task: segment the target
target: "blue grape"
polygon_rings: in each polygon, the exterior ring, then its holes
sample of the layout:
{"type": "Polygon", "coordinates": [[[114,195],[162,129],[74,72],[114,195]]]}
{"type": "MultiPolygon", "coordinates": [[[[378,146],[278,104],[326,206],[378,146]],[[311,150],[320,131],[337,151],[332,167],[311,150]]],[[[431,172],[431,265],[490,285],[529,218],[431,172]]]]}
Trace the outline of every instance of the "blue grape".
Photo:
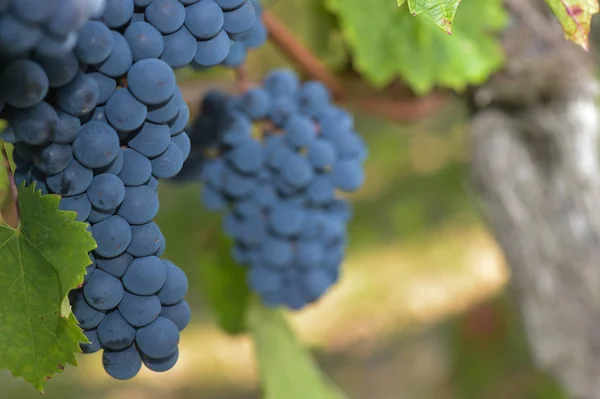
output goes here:
{"type": "Polygon", "coordinates": [[[281,166],[281,176],[284,181],[295,188],[300,188],[305,186],[310,182],[314,175],[314,174],[308,162],[305,157],[295,154],[291,157],[281,166]]]}
{"type": "MultiPolygon", "coordinates": [[[[262,46],[266,42],[268,34],[266,29],[264,25],[258,16],[258,11],[257,13],[257,17],[254,23],[250,29],[236,36],[235,40],[243,43],[246,48],[256,48],[262,46]]],[[[255,5],[255,9],[257,10],[255,5]]]]}
{"type": "Polygon", "coordinates": [[[127,221],[118,215],[114,215],[92,226],[92,233],[97,243],[96,254],[103,257],[115,257],[121,255],[128,247],[132,239],[132,230],[127,221]]]}
{"type": "Polygon", "coordinates": [[[98,338],[103,348],[113,350],[122,350],[130,346],[136,338],[136,331],[122,316],[119,311],[115,310],[106,315],[100,324],[97,329],[98,338]]]}
{"type": "Polygon", "coordinates": [[[92,208],[92,209],[89,216],[87,221],[92,224],[95,224],[107,219],[112,216],[116,213],[116,209],[110,209],[105,211],[99,210],[92,208]]]}
{"type": "Polygon", "coordinates": [[[116,84],[115,80],[102,74],[98,72],[88,73],[89,77],[93,79],[96,83],[99,90],[99,94],[97,102],[98,105],[102,105],[106,103],[115,91],[116,89],[116,84]]]}
{"type": "Polygon", "coordinates": [[[133,378],[140,371],[142,364],[140,355],[133,344],[129,347],[121,351],[114,351],[106,350],[103,352],[102,361],[105,371],[112,377],[119,380],[127,380],[133,378]]]}
{"type": "Polygon", "coordinates": [[[228,159],[235,169],[241,173],[247,174],[256,172],[263,164],[265,156],[264,149],[260,143],[253,139],[247,139],[228,153],[228,159]]]}
{"type": "Polygon", "coordinates": [[[149,369],[155,372],[164,372],[169,370],[174,367],[178,359],[179,355],[179,350],[177,350],[172,354],[165,358],[159,359],[154,359],[147,356],[142,356],[142,360],[145,366],[149,369]]]}
{"type": "Polygon", "coordinates": [[[96,122],[88,122],[82,126],[77,137],[73,143],[73,151],[74,155],[80,163],[90,168],[100,168],[108,165],[116,158],[119,151],[120,151],[118,134],[110,126],[104,123],[96,122]]]}
{"type": "Polygon", "coordinates": [[[125,253],[113,258],[107,258],[97,257],[96,260],[97,267],[105,272],[114,276],[120,278],[124,275],[129,267],[133,261],[133,257],[129,253],[125,253]]]}
{"type": "Polygon", "coordinates": [[[166,279],[162,288],[157,294],[163,306],[169,306],[174,305],[183,300],[188,289],[188,281],[185,273],[171,262],[166,260],[162,260],[166,268],[166,279]]]}
{"type": "Polygon", "coordinates": [[[123,150],[119,150],[114,160],[109,164],[104,167],[95,169],[95,174],[104,173],[108,173],[118,175],[121,171],[123,167],[124,161],[123,150]]]}
{"type": "MultiPolygon", "coordinates": [[[[49,81],[45,72],[41,66],[34,62],[29,60],[19,60],[10,64],[3,69],[0,74],[0,97],[8,104],[16,108],[28,108],[40,103],[48,92],[49,86],[49,81]]],[[[2,25],[2,21],[0,21],[0,26],[2,25]]]]}
{"type": "Polygon", "coordinates": [[[236,40],[232,45],[229,52],[227,56],[220,64],[230,67],[236,67],[242,65],[246,59],[247,53],[246,46],[241,42],[236,40]]]}
{"type": "Polygon", "coordinates": [[[58,115],[52,106],[45,102],[41,102],[30,108],[23,110],[19,110],[14,113],[12,121],[12,127],[17,138],[28,144],[35,145],[40,145],[51,141],[58,127],[59,121],[58,115]]]}
{"type": "Polygon", "coordinates": [[[175,77],[172,69],[165,62],[155,59],[144,59],[137,62],[132,66],[127,75],[128,81],[128,87],[131,93],[139,100],[143,103],[149,105],[155,105],[163,103],[169,100],[173,94],[176,86],[175,77]]]}
{"type": "Polygon", "coordinates": [[[263,83],[264,88],[274,97],[291,96],[295,95],[300,85],[299,81],[295,73],[288,69],[276,69],[272,71],[264,78],[263,83]]]}
{"type": "Polygon", "coordinates": [[[132,95],[129,90],[125,88],[121,88],[116,91],[107,102],[106,107],[106,116],[108,121],[115,129],[128,132],[136,129],[143,125],[146,115],[148,109],[132,95]]]}
{"type": "Polygon", "coordinates": [[[123,284],[128,291],[137,295],[152,295],[157,293],[164,285],[167,277],[165,263],[155,256],[144,257],[136,258],[129,267],[122,279],[123,284]]]}
{"type": "Polygon", "coordinates": [[[165,152],[157,157],[151,160],[152,170],[152,174],[157,178],[161,178],[166,179],[175,176],[182,168],[184,160],[183,154],[176,144],[171,143],[165,152]]]}
{"type": "Polygon", "coordinates": [[[171,142],[177,146],[181,152],[184,160],[187,159],[190,153],[191,149],[191,144],[190,139],[186,132],[182,132],[184,133],[179,134],[171,139],[171,142]]]}
{"type": "Polygon", "coordinates": [[[75,300],[72,301],[73,305],[72,310],[78,322],[79,326],[83,329],[88,330],[96,328],[98,326],[105,316],[105,312],[101,310],[97,310],[88,305],[85,301],[81,292],[77,292],[77,296],[75,300]]]}
{"type": "Polygon", "coordinates": [[[251,88],[242,95],[240,104],[244,111],[253,119],[261,119],[265,118],[268,114],[270,110],[270,98],[268,93],[264,89],[260,88],[251,88]]]}
{"type": "Polygon", "coordinates": [[[33,159],[35,164],[39,170],[48,175],[58,174],[67,168],[73,158],[72,152],[72,148],[70,145],[66,144],[53,143],[43,148],[38,153],[34,154],[33,159]]]}
{"type": "Polygon", "coordinates": [[[125,292],[123,299],[119,305],[118,308],[121,315],[130,325],[137,328],[145,326],[156,320],[161,312],[161,303],[157,296],[153,295],[149,296],[143,296],[135,295],[125,292]]]}
{"type": "Polygon", "coordinates": [[[156,157],[165,152],[169,145],[171,136],[170,134],[170,130],[167,125],[145,122],[140,131],[136,133],[133,137],[129,139],[128,145],[130,148],[147,157],[152,158],[156,157]]]}
{"type": "Polygon", "coordinates": [[[81,123],[78,117],[73,116],[61,111],[57,111],[58,121],[58,125],[56,130],[54,133],[54,141],[58,143],[69,144],[73,142],[77,136],[79,130],[81,126],[81,123]]]}
{"type": "Polygon", "coordinates": [[[99,88],[95,80],[82,73],[80,73],[66,85],[60,88],[56,92],[56,101],[59,108],[63,111],[74,116],[82,116],[92,111],[97,104],[100,96],[99,88]]]}
{"type": "Polygon", "coordinates": [[[65,170],[55,175],[49,176],[46,179],[46,183],[50,191],[54,193],[66,196],[71,196],[81,194],[85,192],[91,183],[93,176],[93,171],[80,164],[77,160],[74,159],[65,170]]]}
{"type": "Polygon", "coordinates": [[[177,31],[163,37],[164,43],[164,50],[159,58],[173,68],[180,68],[189,65],[194,59],[197,49],[197,45],[195,37],[191,34],[187,28],[184,26],[177,31]]]}
{"type": "Polygon", "coordinates": [[[114,78],[120,77],[126,74],[133,62],[133,58],[130,47],[124,37],[119,33],[111,30],[111,34],[113,38],[114,45],[107,59],[96,65],[97,70],[105,75],[114,78]]]}
{"type": "Polygon", "coordinates": [[[201,40],[206,40],[214,37],[220,32],[223,27],[224,19],[223,11],[215,1],[211,0],[203,0],[186,8],[186,13],[185,24],[190,33],[198,39],[201,40]]]}
{"type": "Polygon", "coordinates": [[[178,328],[181,332],[189,324],[191,317],[191,310],[189,305],[187,301],[184,300],[174,305],[168,306],[163,306],[161,311],[160,316],[170,319],[178,328]]]}
{"type": "Polygon", "coordinates": [[[37,64],[41,66],[44,70],[48,79],[49,87],[56,88],[63,86],[70,82],[77,74],[79,70],[79,63],[77,58],[74,54],[70,52],[66,54],[58,56],[56,54],[48,55],[43,54],[38,51],[35,53],[34,58],[37,64]]]}
{"type": "Polygon", "coordinates": [[[87,194],[91,204],[96,209],[102,211],[108,211],[117,208],[123,202],[125,195],[125,187],[121,179],[115,175],[106,173],[97,175],[93,178],[89,188],[87,190],[87,194]]]}
{"type": "Polygon", "coordinates": [[[125,197],[118,211],[118,215],[122,217],[131,224],[136,225],[146,224],[154,218],[158,212],[159,204],[158,196],[154,190],[146,185],[142,185],[138,186],[125,188],[125,197]]]}
{"type": "Polygon", "coordinates": [[[152,170],[151,164],[148,158],[133,150],[128,148],[123,151],[123,156],[124,160],[122,169],[118,176],[126,186],[138,186],[147,182],[151,176],[152,170]]]}
{"type": "Polygon", "coordinates": [[[329,141],[319,138],[310,143],[308,146],[308,160],[313,167],[317,170],[323,170],[333,165],[337,158],[335,148],[329,141]]]}
{"type": "MultiPolygon", "coordinates": [[[[183,107],[184,103],[181,93],[180,89],[176,87],[175,91],[173,95],[170,100],[166,103],[154,108],[148,109],[146,119],[150,122],[158,124],[162,124],[167,123],[174,120],[178,117],[180,110],[187,107],[183,107]]],[[[182,123],[184,126],[189,122],[186,120],[182,123]]]]}
{"type": "Polygon", "coordinates": [[[345,191],[353,191],[359,188],[364,183],[365,175],[360,163],[352,160],[343,160],[345,161],[340,161],[333,165],[331,173],[331,180],[334,186],[339,189],[345,191]]]}
{"type": "Polygon", "coordinates": [[[196,54],[194,58],[195,63],[201,66],[211,66],[216,65],[223,61],[228,55],[231,45],[231,41],[223,29],[216,36],[210,39],[198,42],[196,54]]]}
{"type": "Polygon", "coordinates": [[[163,34],[169,34],[176,31],[183,26],[186,16],[186,8],[177,0],[154,0],[145,10],[145,19],[149,22],[163,34]]]}
{"type": "Polygon", "coordinates": [[[96,269],[91,275],[83,288],[83,296],[88,304],[95,309],[103,311],[104,310],[109,310],[115,307],[121,302],[123,295],[123,285],[118,279],[100,270],[96,269]]]}
{"type": "Polygon", "coordinates": [[[96,21],[88,21],[79,31],[79,38],[74,50],[77,56],[81,62],[92,65],[98,64],[105,61],[109,57],[115,46],[115,37],[107,26],[100,22],[96,21]]]}
{"type": "Polygon", "coordinates": [[[59,204],[59,209],[67,211],[75,211],[77,214],[76,220],[78,221],[85,222],[87,219],[92,209],[91,204],[88,199],[86,194],[77,195],[68,197],[62,197],[59,204]]]}
{"type": "Polygon", "coordinates": [[[179,112],[174,120],[170,126],[171,135],[174,136],[184,131],[188,122],[189,118],[189,109],[186,103],[182,101],[180,105],[179,112]]]}
{"type": "Polygon", "coordinates": [[[162,234],[155,222],[151,222],[141,225],[131,225],[132,237],[131,242],[127,250],[127,252],[134,256],[139,258],[154,255],[161,248],[162,234]]]}
{"type": "Polygon", "coordinates": [[[288,119],[284,127],[285,133],[285,139],[293,146],[297,148],[308,147],[315,138],[316,133],[313,121],[307,117],[295,115],[288,119]]]}
{"type": "Polygon", "coordinates": [[[0,53],[11,55],[24,53],[31,50],[42,40],[43,36],[42,30],[35,26],[22,22],[17,18],[9,14],[0,15],[0,53]]]}
{"type": "Polygon", "coordinates": [[[236,9],[224,13],[223,29],[231,34],[240,34],[250,29],[255,20],[255,11],[254,7],[250,1],[246,1],[243,5],[236,9]]]}
{"type": "Polygon", "coordinates": [[[177,351],[177,346],[179,342],[179,331],[176,325],[169,319],[162,317],[158,317],[154,322],[147,326],[141,328],[137,331],[136,338],[136,343],[139,350],[145,355],[151,358],[160,359],[165,358],[173,354],[177,351]]]}
{"type": "Polygon", "coordinates": [[[165,48],[163,37],[159,31],[150,24],[145,22],[137,22],[130,25],[125,31],[124,36],[130,48],[134,62],[148,58],[159,58],[165,48]]]}
{"type": "Polygon", "coordinates": [[[120,28],[130,21],[134,11],[134,4],[133,0],[106,0],[106,7],[100,19],[106,26],[112,29],[120,28]]]}
{"type": "Polygon", "coordinates": [[[88,344],[80,344],[81,349],[83,353],[87,354],[91,354],[97,352],[102,349],[102,348],[98,339],[97,333],[96,329],[88,330],[82,332],[86,337],[90,343],[88,344]]]}

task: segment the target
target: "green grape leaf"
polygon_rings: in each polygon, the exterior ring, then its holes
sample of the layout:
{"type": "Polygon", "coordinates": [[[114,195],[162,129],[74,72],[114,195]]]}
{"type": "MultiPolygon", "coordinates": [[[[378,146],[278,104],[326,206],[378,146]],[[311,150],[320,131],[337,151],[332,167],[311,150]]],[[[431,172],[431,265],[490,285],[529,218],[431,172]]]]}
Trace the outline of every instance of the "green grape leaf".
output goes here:
{"type": "Polygon", "coordinates": [[[21,376],[42,392],[44,384],[53,374],[61,372],[66,364],[76,365],[76,353],[80,353],[79,342],[87,342],[69,306],[65,306],[68,293],[82,282],[87,267],[91,262],[88,252],[94,249],[96,245],[85,223],[75,221],[76,212],[58,211],[59,195],[41,195],[41,191],[36,191],[34,186],[25,187],[24,182],[19,191],[20,225],[16,230],[6,225],[0,225],[0,369],[8,368],[15,377],[21,376]]]}
{"type": "Polygon", "coordinates": [[[345,395],[330,381],[322,373],[308,352],[299,342],[287,323],[281,310],[265,308],[258,299],[254,298],[248,311],[248,326],[254,341],[262,384],[263,399],[348,399],[345,395]]]}
{"type": "MultiPolygon", "coordinates": [[[[408,6],[411,13],[417,15],[424,13],[439,27],[451,35],[454,18],[459,5],[461,4],[461,0],[408,0],[408,6]]],[[[398,6],[402,6],[407,0],[398,0],[398,6]]]]}
{"type": "MultiPolygon", "coordinates": [[[[352,49],[355,68],[375,86],[382,87],[399,77],[416,93],[421,95],[430,92],[436,85],[462,91],[469,85],[483,83],[490,74],[502,66],[504,59],[501,46],[493,34],[504,27],[508,20],[502,0],[466,1],[457,11],[452,35],[446,35],[439,31],[438,27],[422,16],[414,17],[406,7],[398,7],[388,0],[325,0],[329,9],[338,16],[344,37],[352,49]]],[[[423,4],[435,1],[413,1],[416,12],[428,9],[423,4]]]]}
{"type": "Polygon", "coordinates": [[[209,255],[204,255],[201,260],[200,268],[202,291],[206,299],[216,316],[218,324],[226,332],[233,335],[242,333],[246,331],[245,318],[250,296],[250,292],[246,282],[246,269],[235,263],[230,254],[231,250],[231,243],[221,235],[218,248],[209,255]]]}
{"type": "Polygon", "coordinates": [[[591,20],[593,15],[599,12],[599,5],[598,0],[545,0],[553,12],[558,18],[562,26],[565,33],[565,38],[572,41],[587,50],[588,48],[588,38],[590,30],[591,20]]]}

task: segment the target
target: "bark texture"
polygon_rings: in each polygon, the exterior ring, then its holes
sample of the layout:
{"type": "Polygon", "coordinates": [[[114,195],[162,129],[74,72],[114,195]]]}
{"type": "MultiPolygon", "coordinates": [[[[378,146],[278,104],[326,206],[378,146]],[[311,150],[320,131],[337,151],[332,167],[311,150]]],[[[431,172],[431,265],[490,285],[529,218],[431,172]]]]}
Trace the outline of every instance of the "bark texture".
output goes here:
{"type": "Polygon", "coordinates": [[[575,46],[565,41],[558,25],[535,1],[522,1],[538,12],[532,20],[517,10],[514,21],[503,37],[507,53],[507,66],[486,84],[472,93],[474,116],[470,130],[472,147],[472,169],[473,179],[491,227],[504,251],[512,272],[512,283],[520,304],[533,358],[537,365],[555,376],[574,399],[600,399],[600,173],[598,159],[599,114],[596,105],[597,85],[590,56],[575,46]]]}

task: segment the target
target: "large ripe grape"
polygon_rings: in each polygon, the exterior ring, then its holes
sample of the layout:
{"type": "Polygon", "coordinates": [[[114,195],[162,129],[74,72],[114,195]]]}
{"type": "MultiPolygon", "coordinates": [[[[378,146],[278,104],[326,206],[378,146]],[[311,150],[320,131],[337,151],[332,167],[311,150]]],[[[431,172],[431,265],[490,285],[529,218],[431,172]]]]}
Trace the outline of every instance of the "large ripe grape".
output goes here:
{"type": "Polygon", "coordinates": [[[161,301],[162,305],[167,306],[174,305],[183,300],[188,289],[188,282],[187,277],[181,269],[168,260],[162,260],[166,268],[166,279],[162,288],[158,293],[158,296],[161,301]]]}
{"type": "Polygon", "coordinates": [[[115,80],[98,72],[94,72],[87,75],[96,82],[99,90],[99,94],[97,102],[100,105],[106,104],[108,100],[116,90],[116,84],[115,80]]]}
{"type": "Polygon", "coordinates": [[[142,360],[145,366],[149,369],[155,372],[164,372],[169,370],[174,367],[179,357],[179,350],[177,350],[172,354],[165,358],[159,359],[154,359],[147,356],[142,356],[142,360]]]}
{"type": "Polygon", "coordinates": [[[149,22],[163,34],[169,34],[178,30],[184,23],[186,16],[186,8],[177,0],[154,0],[145,10],[145,19],[149,22]]]}
{"type": "Polygon", "coordinates": [[[145,224],[131,226],[132,236],[131,242],[126,251],[135,257],[142,257],[154,255],[160,250],[163,241],[161,232],[155,222],[150,222],[145,224]]]}
{"type": "Polygon", "coordinates": [[[56,99],[58,107],[63,111],[71,115],[80,117],[92,111],[97,104],[100,97],[100,90],[95,80],[83,73],[80,73],[66,85],[58,89],[56,93],[56,99]]]}
{"type": "Polygon", "coordinates": [[[154,190],[146,185],[139,185],[141,186],[125,187],[125,197],[118,211],[118,215],[122,216],[126,220],[131,224],[136,225],[144,224],[149,222],[155,217],[158,212],[159,206],[158,196],[154,190]]]}
{"type": "Polygon", "coordinates": [[[196,38],[191,34],[185,26],[183,26],[177,31],[163,37],[164,41],[164,50],[159,58],[173,68],[181,68],[190,64],[193,60],[196,54],[197,48],[196,38]]]}
{"type": "Polygon", "coordinates": [[[147,157],[152,158],[156,157],[165,152],[169,145],[171,136],[168,126],[161,124],[157,124],[146,122],[140,131],[134,134],[129,140],[128,145],[130,148],[147,157]]]}
{"type": "Polygon", "coordinates": [[[99,340],[103,348],[113,350],[123,350],[132,344],[136,335],[136,331],[122,316],[118,310],[114,310],[106,315],[98,327],[97,331],[99,340]]]}
{"type": "Polygon", "coordinates": [[[91,204],[96,210],[107,211],[117,208],[122,203],[125,196],[125,187],[120,178],[113,174],[104,173],[95,176],[92,181],[90,186],[87,190],[87,194],[91,204]]]}
{"type": "Polygon", "coordinates": [[[79,38],[75,49],[75,53],[80,60],[85,63],[91,65],[98,64],[104,61],[108,58],[115,46],[115,40],[113,35],[108,27],[102,23],[97,21],[89,21],[79,30],[79,38]]]}
{"type": "Polygon", "coordinates": [[[73,159],[67,168],[58,174],[47,177],[46,182],[48,189],[54,193],[66,196],[71,196],[81,194],[85,192],[91,183],[93,176],[93,171],[80,164],[77,160],[73,159]]]}
{"type": "Polygon", "coordinates": [[[203,0],[186,8],[186,13],[185,24],[190,33],[200,40],[206,40],[214,37],[220,32],[223,27],[224,19],[223,12],[219,5],[212,0],[203,0]]]}
{"type": "Polygon", "coordinates": [[[96,328],[104,318],[106,312],[99,310],[97,310],[88,305],[80,291],[78,292],[76,294],[76,299],[72,303],[72,310],[78,322],[79,326],[83,329],[87,330],[96,328]]]}
{"type": "Polygon", "coordinates": [[[191,317],[191,310],[189,305],[187,301],[184,300],[172,306],[163,306],[161,311],[160,316],[165,317],[171,320],[178,328],[181,332],[189,324],[191,317]]]}
{"type": "Polygon", "coordinates": [[[166,151],[158,157],[151,160],[152,170],[152,174],[157,178],[167,179],[176,175],[182,168],[184,160],[183,154],[176,144],[170,143],[166,151]]]}
{"type": "Polygon", "coordinates": [[[123,286],[120,280],[100,270],[96,269],[91,275],[83,288],[83,295],[87,303],[95,309],[100,310],[109,310],[114,308],[121,302],[123,295],[123,286]]]}
{"type": "Polygon", "coordinates": [[[179,341],[179,331],[176,325],[168,319],[163,317],[159,317],[154,322],[147,326],[141,328],[137,331],[136,342],[139,350],[145,355],[151,358],[160,359],[171,355],[176,352],[179,341]]]}
{"type": "MultiPolygon", "coordinates": [[[[173,95],[169,101],[165,104],[149,109],[146,117],[149,122],[160,124],[166,123],[175,120],[183,106],[184,102],[180,90],[177,86],[173,95]]],[[[186,120],[183,127],[187,124],[187,120],[186,120]]]]}
{"type": "Polygon", "coordinates": [[[106,0],[106,7],[100,19],[106,26],[112,29],[120,28],[128,22],[130,21],[134,11],[134,4],[133,0],[106,0]]]}
{"type": "Polygon", "coordinates": [[[150,161],[148,158],[132,149],[128,148],[123,150],[123,166],[119,176],[125,186],[138,186],[147,182],[151,176],[152,168],[150,161]]]}
{"type": "Polygon", "coordinates": [[[52,143],[41,150],[33,156],[34,162],[38,169],[48,175],[53,175],[61,172],[67,168],[73,158],[72,153],[72,147],[67,144],[52,143]]]}
{"type": "Polygon", "coordinates": [[[78,117],[73,116],[61,111],[57,112],[58,120],[58,125],[56,130],[54,134],[54,141],[59,143],[68,144],[72,143],[75,139],[78,133],[81,126],[81,123],[78,117]]]}
{"type": "Polygon", "coordinates": [[[250,29],[255,20],[255,8],[249,0],[240,7],[224,13],[223,29],[231,34],[240,34],[250,29]]]}
{"type": "Polygon", "coordinates": [[[96,241],[98,246],[95,250],[96,254],[103,257],[115,257],[125,252],[131,241],[132,237],[132,233],[131,228],[125,219],[117,215],[114,215],[92,226],[92,233],[96,241]]]}
{"type": "Polygon", "coordinates": [[[231,42],[225,31],[221,30],[216,36],[210,39],[198,42],[196,54],[194,58],[194,62],[201,66],[211,66],[216,65],[223,61],[227,56],[231,46],[231,42]]]}
{"type": "Polygon", "coordinates": [[[156,320],[161,312],[161,303],[157,296],[153,295],[147,296],[141,296],[132,294],[125,292],[123,299],[119,305],[118,309],[124,319],[132,326],[137,328],[145,326],[156,320]]]}
{"type": "Polygon", "coordinates": [[[163,37],[157,29],[147,22],[137,22],[130,25],[125,31],[124,36],[130,48],[134,62],[148,58],[159,58],[165,48],[163,37]]]}
{"type": "Polygon", "coordinates": [[[97,329],[89,330],[82,332],[86,337],[90,343],[86,344],[81,343],[80,346],[81,349],[84,354],[89,354],[97,352],[102,349],[97,334],[97,329]]]}
{"type": "Polygon", "coordinates": [[[147,108],[132,95],[129,90],[125,88],[120,88],[109,99],[106,106],[106,116],[109,123],[116,129],[120,131],[132,131],[140,127],[145,121],[147,108]]]}
{"type": "Polygon", "coordinates": [[[89,122],[82,126],[76,139],[73,143],[73,151],[75,156],[80,163],[90,168],[100,168],[110,164],[117,156],[120,149],[119,144],[119,138],[116,132],[107,124],[99,122],[89,122]]]}
{"type": "Polygon", "coordinates": [[[35,145],[40,145],[48,142],[52,140],[59,124],[59,118],[54,108],[49,104],[45,102],[41,102],[30,108],[16,111],[13,116],[12,123],[12,127],[16,136],[21,140],[28,144],[35,145]]]}
{"type": "MultiPolygon", "coordinates": [[[[39,103],[48,94],[49,82],[48,78],[42,67],[33,61],[24,59],[13,62],[2,70],[0,74],[0,97],[8,104],[16,108],[26,108],[31,107],[39,103]]],[[[0,19],[0,26],[2,21],[0,19]]]]}
{"type": "Polygon", "coordinates": [[[176,84],[174,72],[165,62],[157,59],[144,59],[137,62],[132,66],[127,75],[129,91],[139,100],[146,105],[155,105],[163,103],[169,100],[175,91],[176,84]]]}
{"type": "Polygon", "coordinates": [[[47,76],[49,82],[49,86],[55,88],[68,84],[76,75],[79,70],[79,63],[77,58],[74,54],[70,52],[66,54],[58,56],[56,54],[52,55],[43,54],[38,51],[34,56],[35,61],[43,68],[47,76]]]}
{"type": "Polygon", "coordinates": [[[85,222],[87,219],[92,209],[92,207],[86,194],[77,195],[68,197],[62,197],[59,204],[59,210],[73,211],[77,213],[76,221],[85,222]]]}
{"type": "Polygon", "coordinates": [[[114,378],[120,380],[127,380],[133,378],[140,370],[142,365],[141,358],[134,344],[123,351],[114,351],[106,350],[103,352],[102,361],[105,371],[114,378]]]}
{"type": "Polygon", "coordinates": [[[119,32],[111,31],[114,43],[114,45],[108,57],[101,63],[95,66],[99,72],[113,78],[117,78],[125,75],[131,66],[133,61],[131,50],[126,40],[119,32]]]}
{"type": "Polygon", "coordinates": [[[120,279],[126,272],[129,267],[133,261],[133,257],[129,253],[124,253],[114,258],[108,258],[96,257],[96,263],[98,268],[120,279]]]}

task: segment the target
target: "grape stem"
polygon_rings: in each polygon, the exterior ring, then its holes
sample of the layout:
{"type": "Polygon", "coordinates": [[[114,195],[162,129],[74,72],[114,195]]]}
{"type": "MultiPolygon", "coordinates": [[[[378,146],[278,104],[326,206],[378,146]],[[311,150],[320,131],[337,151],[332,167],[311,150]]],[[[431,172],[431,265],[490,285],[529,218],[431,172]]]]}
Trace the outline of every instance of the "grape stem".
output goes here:
{"type": "Polygon", "coordinates": [[[277,17],[267,10],[262,13],[263,22],[268,32],[270,41],[276,46],[290,59],[302,69],[304,73],[311,77],[324,83],[332,93],[335,99],[339,99],[343,97],[344,93],[343,87],[340,81],[333,75],[328,70],[283,24],[279,21],[277,17]]]}
{"type": "Polygon", "coordinates": [[[5,143],[3,142],[0,149],[2,156],[3,160],[2,162],[8,176],[9,185],[15,209],[16,215],[16,219],[17,225],[20,218],[20,214],[18,202],[18,190],[12,170],[7,152],[5,143]]]}
{"type": "Polygon", "coordinates": [[[235,73],[235,79],[237,88],[240,93],[244,93],[250,88],[251,84],[248,74],[247,69],[244,64],[243,64],[236,68],[235,73]]]}

